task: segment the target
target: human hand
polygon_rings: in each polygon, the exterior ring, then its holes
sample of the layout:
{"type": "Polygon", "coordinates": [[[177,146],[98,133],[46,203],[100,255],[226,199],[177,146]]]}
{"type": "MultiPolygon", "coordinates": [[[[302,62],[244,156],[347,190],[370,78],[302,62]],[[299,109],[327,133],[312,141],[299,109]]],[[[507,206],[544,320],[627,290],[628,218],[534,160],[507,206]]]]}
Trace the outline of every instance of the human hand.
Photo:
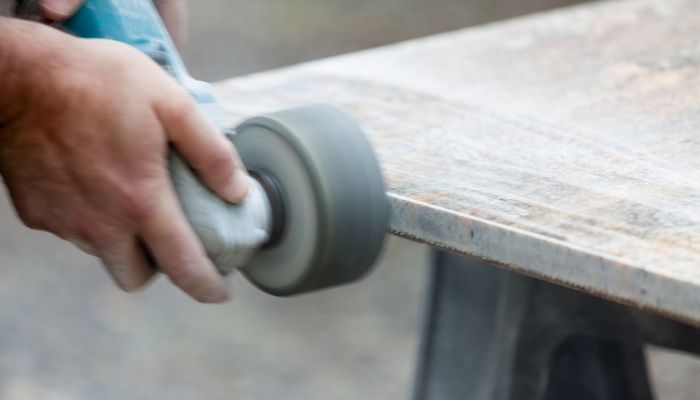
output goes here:
{"type": "MultiPolygon", "coordinates": [[[[169,178],[166,156],[171,145],[217,194],[231,202],[240,202],[247,193],[246,173],[230,142],[209,122],[187,93],[153,61],[135,49],[115,41],[79,39],[42,25],[14,20],[2,28],[12,38],[12,23],[31,30],[33,46],[19,45],[11,54],[15,69],[3,74],[4,93],[0,94],[0,111],[6,110],[6,115],[0,115],[0,170],[20,218],[28,227],[49,231],[99,256],[119,286],[130,292],[146,284],[154,274],[143,249],[144,244],[173,283],[201,302],[221,302],[228,296],[225,285],[184,216],[169,178]],[[12,100],[2,105],[2,96],[12,100]]],[[[18,34],[24,41],[28,32],[18,34]]]]}
{"type": "MultiPolygon", "coordinates": [[[[186,9],[187,5],[186,0],[152,0],[159,12],[164,23],[176,45],[180,46],[185,43],[187,16],[186,9]]],[[[38,8],[44,18],[51,22],[58,22],[66,19],[73,15],[84,2],[86,0],[38,0],[38,8]]]]}

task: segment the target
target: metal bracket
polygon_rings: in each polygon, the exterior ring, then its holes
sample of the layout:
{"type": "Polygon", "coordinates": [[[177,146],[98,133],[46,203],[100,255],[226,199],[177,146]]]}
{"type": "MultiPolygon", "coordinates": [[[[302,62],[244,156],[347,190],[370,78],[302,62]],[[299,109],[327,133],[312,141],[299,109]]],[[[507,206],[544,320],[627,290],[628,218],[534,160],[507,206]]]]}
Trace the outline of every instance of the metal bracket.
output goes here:
{"type": "Polygon", "coordinates": [[[414,400],[454,400],[458,399],[491,400],[611,400],[616,399],[649,400],[653,398],[645,364],[643,346],[647,343],[700,355],[700,330],[693,326],[495,267],[476,260],[436,250],[434,254],[434,267],[427,300],[425,321],[414,400]]]}

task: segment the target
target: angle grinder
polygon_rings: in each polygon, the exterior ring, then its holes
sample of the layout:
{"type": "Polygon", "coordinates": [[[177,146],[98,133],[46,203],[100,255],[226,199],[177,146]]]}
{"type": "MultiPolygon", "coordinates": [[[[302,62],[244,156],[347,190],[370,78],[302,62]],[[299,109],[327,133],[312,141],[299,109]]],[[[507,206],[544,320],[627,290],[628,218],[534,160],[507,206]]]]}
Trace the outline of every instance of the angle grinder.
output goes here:
{"type": "MultiPolygon", "coordinates": [[[[208,84],[190,77],[152,2],[140,0],[87,0],[72,18],[63,23],[60,28],[78,37],[111,39],[127,43],[145,53],[160,65],[188,91],[207,115],[235,145],[251,176],[249,195],[241,205],[228,204],[207,188],[173,149],[169,156],[170,174],[186,216],[205,247],[208,255],[223,275],[238,269],[255,285],[264,291],[279,296],[293,295],[351,282],[365,275],[377,259],[382,246],[388,221],[388,206],[382,174],[374,152],[362,131],[348,115],[332,106],[320,104],[298,107],[248,119],[233,129],[229,128],[227,119],[208,84]]],[[[23,1],[18,7],[22,14],[36,15],[36,1],[23,1]]]]}

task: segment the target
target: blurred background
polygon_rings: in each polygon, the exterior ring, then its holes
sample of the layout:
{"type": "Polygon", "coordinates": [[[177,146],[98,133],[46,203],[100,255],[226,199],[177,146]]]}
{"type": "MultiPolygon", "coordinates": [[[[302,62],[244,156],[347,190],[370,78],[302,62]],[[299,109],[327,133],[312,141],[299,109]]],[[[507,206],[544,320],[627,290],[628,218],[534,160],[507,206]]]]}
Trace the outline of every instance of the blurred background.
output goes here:
{"type": "MultiPolygon", "coordinates": [[[[422,245],[390,237],[382,261],[375,273],[359,284],[291,299],[277,299],[256,291],[240,277],[234,278],[235,300],[223,306],[197,305],[161,279],[145,292],[129,296],[115,289],[97,262],[51,236],[27,230],[18,223],[5,196],[0,196],[0,400],[133,399],[207,399],[304,400],[409,399],[414,367],[428,249],[422,245]]],[[[194,76],[211,81],[460,28],[573,3],[565,0],[256,0],[190,1],[190,38],[183,55],[194,76]]],[[[666,351],[651,349],[650,365],[659,399],[696,399],[700,389],[693,383],[700,372],[700,361],[666,351]]],[[[10,0],[0,0],[0,12],[7,14],[10,0]]]]}

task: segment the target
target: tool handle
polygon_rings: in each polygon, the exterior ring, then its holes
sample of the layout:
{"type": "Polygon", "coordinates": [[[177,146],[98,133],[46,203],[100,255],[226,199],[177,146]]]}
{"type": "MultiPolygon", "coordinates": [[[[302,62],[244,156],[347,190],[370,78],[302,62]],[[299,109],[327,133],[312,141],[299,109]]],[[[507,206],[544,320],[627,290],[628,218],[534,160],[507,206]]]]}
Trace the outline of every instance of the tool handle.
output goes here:
{"type": "MultiPolygon", "coordinates": [[[[263,190],[256,182],[252,182],[248,198],[243,204],[234,206],[225,202],[208,189],[175,151],[170,151],[168,158],[171,179],[187,218],[204,245],[208,255],[223,274],[245,263],[254,249],[266,241],[270,216],[269,207],[263,190]]],[[[152,1],[148,0],[86,0],[79,10],[70,18],[57,27],[78,37],[116,40],[132,46],[146,54],[159,64],[189,92],[211,121],[223,132],[232,135],[233,131],[228,129],[228,121],[213,93],[209,84],[191,78],[152,1]]],[[[24,0],[19,3],[20,15],[26,18],[37,17],[36,0],[24,0]]]]}

